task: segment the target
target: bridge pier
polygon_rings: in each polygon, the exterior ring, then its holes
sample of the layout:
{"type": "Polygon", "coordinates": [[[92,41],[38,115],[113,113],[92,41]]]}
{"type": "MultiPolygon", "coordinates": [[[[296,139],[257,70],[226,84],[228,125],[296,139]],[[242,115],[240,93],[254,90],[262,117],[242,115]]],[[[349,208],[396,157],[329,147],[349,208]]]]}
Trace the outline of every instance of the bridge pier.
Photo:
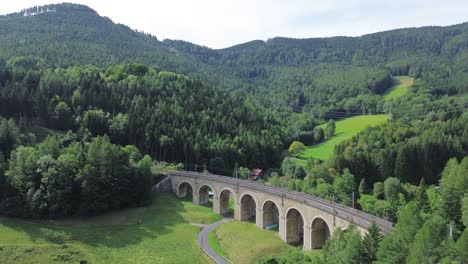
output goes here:
{"type": "Polygon", "coordinates": [[[238,221],[242,221],[241,216],[241,205],[239,200],[236,200],[234,203],[234,219],[238,221]]]}
{"type": "Polygon", "coordinates": [[[308,225],[304,225],[303,232],[303,250],[311,250],[312,248],[312,234],[311,229],[308,225]]]}
{"type": "Polygon", "coordinates": [[[200,197],[198,193],[199,192],[193,191],[192,197],[192,199],[193,197],[192,202],[197,205],[201,205],[200,201],[200,197]]]}
{"type": "Polygon", "coordinates": [[[221,212],[220,200],[218,196],[217,195],[213,195],[213,212],[217,214],[223,215],[223,212],[221,212]]]}
{"type": "Polygon", "coordinates": [[[262,209],[258,207],[258,206],[257,204],[256,213],[256,226],[261,229],[263,229],[264,225],[263,227],[263,211],[262,209]]]}
{"type": "Polygon", "coordinates": [[[286,218],[284,216],[280,216],[279,219],[279,235],[280,239],[287,243],[286,223],[286,218]]]}

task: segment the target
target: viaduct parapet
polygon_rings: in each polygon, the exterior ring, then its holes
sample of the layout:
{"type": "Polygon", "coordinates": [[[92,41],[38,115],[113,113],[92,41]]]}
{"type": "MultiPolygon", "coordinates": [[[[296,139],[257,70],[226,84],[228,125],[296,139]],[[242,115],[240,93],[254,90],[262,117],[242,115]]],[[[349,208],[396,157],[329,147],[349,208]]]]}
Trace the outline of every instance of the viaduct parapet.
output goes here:
{"type": "Polygon", "coordinates": [[[193,203],[200,205],[208,203],[211,191],[213,199],[213,211],[218,214],[225,215],[230,213],[230,199],[234,204],[234,220],[244,221],[255,218],[256,227],[263,228],[278,225],[279,237],[288,244],[303,244],[303,249],[308,250],[322,247],[331,234],[338,228],[346,229],[352,222],[363,236],[372,222],[376,222],[383,234],[393,231],[392,223],[388,221],[352,208],[313,196],[256,182],[211,174],[183,171],[168,172],[171,189],[179,198],[186,197],[188,193],[192,192],[193,203]]]}

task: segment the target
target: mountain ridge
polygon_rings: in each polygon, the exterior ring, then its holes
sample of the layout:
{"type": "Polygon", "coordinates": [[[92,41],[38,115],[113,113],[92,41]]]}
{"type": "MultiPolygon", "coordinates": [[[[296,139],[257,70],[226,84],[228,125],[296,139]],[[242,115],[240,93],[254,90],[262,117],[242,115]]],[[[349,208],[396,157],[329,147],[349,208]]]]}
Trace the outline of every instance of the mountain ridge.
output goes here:
{"type": "Polygon", "coordinates": [[[155,36],[137,31],[102,16],[87,6],[72,4],[60,4],[33,8],[32,11],[52,9],[57,10],[32,16],[10,15],[0,16],[0,22],[3,26],[0,30],[0,58],[6,60],[19,56],[40,57],[46,65],[65,67],[90,64],[103,67],[124,63],[139,62],[165,70],[185,74],[227,88],[254,95],[268,104],[276,103],[300,106],[314,104],[316,108],[324,105],[343,110],[346,98],[354,98],[361,94],[382,94],[390,85],[391,75],[409,75],[417,79],[431,79],[430,83],[455,83],[457,89],[464,89],[463,85],[452,80],[465,78],[467,66],[463,61],[468,58],[468,22],[445,27],[432,26],[419,28],[398,29],[355,37],[338,37],[299,39],[280,37],[273,38],[266,41],[256,40],[218,50],[181,40],[160,40],[155,36]]]}

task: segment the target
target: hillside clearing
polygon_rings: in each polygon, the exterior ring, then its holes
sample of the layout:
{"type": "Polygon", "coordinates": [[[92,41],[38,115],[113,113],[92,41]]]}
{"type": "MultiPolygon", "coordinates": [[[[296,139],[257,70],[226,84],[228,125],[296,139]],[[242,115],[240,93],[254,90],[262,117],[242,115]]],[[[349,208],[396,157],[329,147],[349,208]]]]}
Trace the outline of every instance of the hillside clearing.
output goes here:
{"type": "Polygon", "coordinates": [[[414,79],[408,76],[396,76],[395,78],[394,76],[395,85],[389,89],[383,94],[383,98],[386,100],[398,98],[407,94],[410,92],[410,88],[414,83],[414,79]]]}
{"type": "MultiPolygon", "coordinates": [[[[319,144],[308,147],[298,155],[297,159],[294,159],[297,165],[304,165],[307,159],[312,158],[322,160],[328,160],[333,153],[336,145],[352,137],[369,126],[373,126],[378,125],[384,123],[388,120],[388,115],[364,115],[360,116],[357,116],[338,121],[336,123],[336,128],[335,135],[331,139],[319,144]]],[[[326,124],[323,124],[319,127],[326,128],[326,124]]]]}

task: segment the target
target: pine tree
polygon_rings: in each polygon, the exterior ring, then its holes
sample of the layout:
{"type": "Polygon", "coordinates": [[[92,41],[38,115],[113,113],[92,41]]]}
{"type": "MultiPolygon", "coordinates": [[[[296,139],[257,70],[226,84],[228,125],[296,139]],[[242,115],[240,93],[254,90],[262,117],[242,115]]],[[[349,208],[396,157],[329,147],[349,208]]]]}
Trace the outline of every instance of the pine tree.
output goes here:
{"type": "Polygon", "coordinates": [[[418,188],[415,200],[422,211],[422,212],[427,213],[430,211],[430,207],[429,202],[426,191],[425,181],[424,178],[421,178],[420,184],[418,188]]]}
{"type": "Polygon", "coordinates": [[[373,221],[370,227],[369,227],[367,231],[368,231],[364,237],[361,243],[361,250],[360,255],[361,259],[361,263],[371,263],[377,259],[377,252],[379,245],[383,238],[383,236],[380,232],[378,225],[374,222],[373,221]]]}

